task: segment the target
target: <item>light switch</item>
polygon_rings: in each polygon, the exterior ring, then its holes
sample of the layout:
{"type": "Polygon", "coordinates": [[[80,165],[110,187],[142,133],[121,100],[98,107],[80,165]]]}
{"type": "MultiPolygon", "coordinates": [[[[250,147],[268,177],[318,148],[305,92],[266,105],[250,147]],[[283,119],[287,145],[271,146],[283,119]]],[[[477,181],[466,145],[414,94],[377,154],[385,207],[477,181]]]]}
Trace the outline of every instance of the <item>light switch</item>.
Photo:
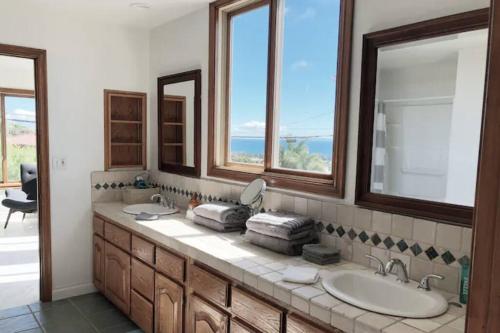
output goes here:
{"type": "Polygon", "coordinates": [[[54,157],[52,162],[52,166],[54,170],[65,170],[67,165],[67,161],[65,157],[54,157]]]}

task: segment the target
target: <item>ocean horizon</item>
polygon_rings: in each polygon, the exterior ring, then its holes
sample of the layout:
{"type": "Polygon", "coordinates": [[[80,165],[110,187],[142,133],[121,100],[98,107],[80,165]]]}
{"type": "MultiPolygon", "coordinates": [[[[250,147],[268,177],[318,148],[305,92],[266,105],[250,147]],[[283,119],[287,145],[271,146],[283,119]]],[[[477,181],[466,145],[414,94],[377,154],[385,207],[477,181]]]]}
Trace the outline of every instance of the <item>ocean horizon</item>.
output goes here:
{"type": "MultiPolygon", "coordinates": [[[[231,137],[231,153],[242,153],[256,155],[264,155],[264,150],[265,142],[263,137],[231,137]]],[[[321,155],[328,160],[332,160],[333,146],[333,138],[311,138],[309,139],[297,139],[297,141],[305,140],[310,153],[316,153],[321,155]]],[[[286,145],[286,139],[280,139],[280,146],[284,144],[286,145]]]]}

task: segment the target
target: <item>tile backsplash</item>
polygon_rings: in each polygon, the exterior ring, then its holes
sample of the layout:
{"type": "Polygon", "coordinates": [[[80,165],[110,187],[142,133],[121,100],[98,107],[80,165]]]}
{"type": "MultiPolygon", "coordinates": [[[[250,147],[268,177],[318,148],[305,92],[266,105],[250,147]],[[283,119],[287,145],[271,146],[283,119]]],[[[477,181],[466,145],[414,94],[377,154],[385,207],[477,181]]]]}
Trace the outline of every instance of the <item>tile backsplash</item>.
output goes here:
{"type": "MultiPolygon", "coordinates": [[[[461,263],[469,259],[472,233],[471,229],[443,224],[430,221],[365,209],[358,206],[311,198],[271,191],[266,191],[264,198],[264,210],[283,210],[311,216],[317,220],[322,243],[338,247],[344,259],[365,265],[375,267],[376,263],[370,262],[365,255],[370,254],[378,257],[385,261],[391,258],[400,258],[407,266],[412,280],[419,280],[426,274],[433,273],[445,276],[445,280],[433,282],[437,288],[456,294],[459,289],[461,263]]],[[[168,195],[174,198],[180,207],[186,207],[192,195],[196,194],[200,200],[207,202],[212,201],[221,201],[238,202],[240,193],[245,186],[230,184],[208,179],[196,179],[153,171],[151,181],[166,191],[168,195]]],[[[118,171],[114,172],[93,172],[92,177],[92,202],[121,201],[121,188],[131,184],[133,177],[141,172],[135,171],[118,171]]]]}

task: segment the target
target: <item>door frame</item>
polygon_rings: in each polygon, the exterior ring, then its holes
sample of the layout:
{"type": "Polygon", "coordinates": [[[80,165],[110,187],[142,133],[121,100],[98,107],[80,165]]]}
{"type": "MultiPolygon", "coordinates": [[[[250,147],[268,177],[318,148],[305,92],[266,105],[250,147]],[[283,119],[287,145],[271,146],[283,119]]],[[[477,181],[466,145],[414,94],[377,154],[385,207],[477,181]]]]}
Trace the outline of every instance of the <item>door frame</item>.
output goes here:
{"type": "Polygon", "coordinates": [[[40,261],[40,301],[45,302],[52,300],[52,272],[51,249],[51,225],[50,202],[49,136],[48,125],[47,77],[47,70],[46,51],[42,49],[31,48],[4,44],[0,44],[0,55],[10,56],[30,59],[34,60],[35,93],[36,103],[36,134],[37,154],[38,188],[39,247],[40,261]]]}

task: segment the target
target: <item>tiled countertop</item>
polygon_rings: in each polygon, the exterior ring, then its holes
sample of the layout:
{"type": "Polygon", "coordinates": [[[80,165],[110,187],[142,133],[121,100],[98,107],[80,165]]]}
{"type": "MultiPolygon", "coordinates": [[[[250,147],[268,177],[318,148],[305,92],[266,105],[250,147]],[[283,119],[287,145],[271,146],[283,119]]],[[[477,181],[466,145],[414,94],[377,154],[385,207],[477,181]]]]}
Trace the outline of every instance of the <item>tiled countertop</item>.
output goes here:
{"type": "MultiPolygon", "coordinates": [[[[336,270],[369,269],[363,266],[349,262],[343,261],[338,264],[321,266],[310,263],[299,257],[288,257],[258,247],[249,243],[238,233],[219,233],[194,224],[180,214],[170,215],[156,221],[136,221],[132,216],[121,212],[125,204],[120,203],[95,203],[93,208],[95,212],[128,228],[146,236],[161,244],[185,254],[210,266],[217,270],[278,300],[348,333],[382,332],[389,333],[417,333],[424,332],[447,333],[458,333],[464,331],[465,317],[465,309],[451,306],[447,313],[435,318],[427,319],[405,319],[382,315],[360,309],[343,302],[326,293],[323,288],[320,281],[313,285],[294,284],[282,281],[282,271],[289,265],[318,267],[322,278],[336,270]]],[[[452,301],[457,301],[453,295],[444,295],[452,301]]]]}

